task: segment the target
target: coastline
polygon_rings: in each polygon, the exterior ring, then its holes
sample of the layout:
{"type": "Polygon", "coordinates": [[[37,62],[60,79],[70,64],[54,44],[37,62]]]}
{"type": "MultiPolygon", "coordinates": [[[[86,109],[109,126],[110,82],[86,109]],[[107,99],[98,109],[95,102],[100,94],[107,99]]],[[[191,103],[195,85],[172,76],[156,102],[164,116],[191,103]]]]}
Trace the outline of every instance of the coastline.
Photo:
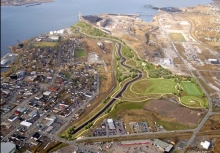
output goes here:
{"type": "Polygon", "coordinates": [[[12,1],[12,4],[7,2],[1,2],[1,6],[20,6],[29,5],[33,5],[34,7],[34,4],[39,3],[40,4],[47,3],[56,2],[53,0],[42,0],[38,1],[29,2],[19,3],[21,4],[13,3],[12,1]]]}

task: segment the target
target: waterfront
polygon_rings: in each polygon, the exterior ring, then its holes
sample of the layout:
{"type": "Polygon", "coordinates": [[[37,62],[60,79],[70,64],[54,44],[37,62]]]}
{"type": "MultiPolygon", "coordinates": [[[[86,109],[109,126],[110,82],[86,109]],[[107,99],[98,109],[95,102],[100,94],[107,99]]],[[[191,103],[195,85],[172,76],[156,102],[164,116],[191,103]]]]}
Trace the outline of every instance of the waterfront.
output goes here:
{"type": "MultiPolygon", "coordinates": [[[[189,0],[181,1],[170,2],[169,0],[156,0],[158,1],[151,0],[147,1],[143,0],[132,1],[134,0],[123,0],[115,2],[111,0],[99,0],[89,1],[83,0],[79,1],[73,0],[68,0],[64,1],[60,0],[56,0],[55,2],[51,3],[47,3],[30,7],[20,6],[2,6],[1,9],[1,57],[2,57],[9,52],[8,46],[10,46],[18,43],[17,40],[21,41],[29,39],[40,34],[48,32],[53,30],[57,30],[69,27],[78,21],[77,17],[80,10],[83,15],[88,14],[114,13],[121,13],[142,14],[141,18],[145,21],[151,21],[153,16],[158,12],[155,10],[144,8],[144,6],[147,3],[159,7],[169,6],[174,7],[180,7],[195,6],[198,2],[189,0]]],[[[203,4],[207,4],[211,2],[211,0],[202,0],[198,3],[203,4]]]]}

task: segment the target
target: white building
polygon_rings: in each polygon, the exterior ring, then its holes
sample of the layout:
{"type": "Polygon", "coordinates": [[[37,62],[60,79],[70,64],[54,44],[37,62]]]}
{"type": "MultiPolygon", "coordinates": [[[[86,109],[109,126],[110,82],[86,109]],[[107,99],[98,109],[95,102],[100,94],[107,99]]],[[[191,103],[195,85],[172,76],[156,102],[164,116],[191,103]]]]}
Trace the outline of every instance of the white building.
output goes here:
{"type": "Polygon", "coordinates": [[[51,92],[50,91],[46,91],[42,94],[46,96],[50,96],[51,92]]]}
{"type": "Polygon", "coordinates": [[[107,119],[107,124],[108,122],[109,129],[113,130],[116,129],[114,124],[113,119],[107,119]]]}
{"type": "Polygon", "coordinates": [[[210,142],[206,141],[204,142],[199,143],[204,147],[202,148],[208,149],[210,145],[210,142]]]}
{"type": "Polygon", "coordinates": [[[26,121],[22,121],[21,123],[20,121],[20,125],[22,125],[28,127],[32,125],[32,123],[26,121]]]}

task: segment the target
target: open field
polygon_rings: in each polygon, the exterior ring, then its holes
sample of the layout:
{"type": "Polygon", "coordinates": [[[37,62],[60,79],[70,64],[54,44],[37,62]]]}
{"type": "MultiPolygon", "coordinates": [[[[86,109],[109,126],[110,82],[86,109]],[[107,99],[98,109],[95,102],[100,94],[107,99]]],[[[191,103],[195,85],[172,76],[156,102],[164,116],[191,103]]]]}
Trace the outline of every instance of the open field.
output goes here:
{"type": "Polygon", "coordinates": [[[154,93],[154,94],[157,93],[159,94],[164,93],[170,93],[177,92],[177,90],[175,88],[176,83],[172,80],[160,79],[150,79],[148,80],[144,80],[138,81],[133,84],[132,83],[131,90],[132,92],[137,93],[145,94],[154,93]]]}
{"type": "Polygon", "coordinates": [[[183,35],[181,34],[183,33],[170,33],[169,36],[172,41],[181,42],[186,42],[186,41],[183,35]]]}
{"type": "Polygon", "coordinates": [[[56,42],[36,42],[34,45],[34,47],[56,47],[58,43],[56,42]]]}
{"type": "Polygon", "coordinates": [[[151,100],[149,104],[145,105],[145,109],[150,110],[156,111],[158,114],[167,116],[173,118],[175,118],[177,122],[184,124],[192,124],[196,125],[199,121],[202,115],[205,111],[203,110],[193,110],[185,107],[181,105],[164,100],[151,100]]]}
{"type": "Polygon", "coordinates": [[[200,131],[203,132],[218,131],[220,130],[220,124],[219,120],[220,118],[220,114],[215,114],[217,115],[213,115],[209,117],[209,118],[205,123],[200,131]]]}
{"type": "Polygon", "coordinates": [[[123,119],[126,125],[128,133],[132,131],[129,127],[129,122],[139,122],[143,121],[148,123],[148,125],[153,129],[151,130],[156,131],[155,122],[159,125],[163,125],[166,130],[178,130],[183,129],[194,128],[195,126],[198,122],[201,116],[202,115],[198,115],[198,113],[202,114],[203,112],[199,110],[197,110],[193,111],[180,105],[171,103],[163,100],[152,100],[151,102],[147,101],[137,103],[131,102],[125,102],[118,104],[116,108],[112,108],[114,109],[105,117],[108,118],[113,118],[117,119],[118,115],[122,116],[123,119]],[[181,116],[183,115],[187,116],[185,117],[181,116]]]}
{"type": "Polygon", "coordinates": [[[202,94],[194,83],[188,82],[181,82],[181,86],[182,86],[185,92],[187,92],[188,95],[195,96],[201,96],[202,94]]]}
{"type": "Polygon", "coordinates": [[[211,151],[212,153],[216,153],[220,152],[220,138],[218,138],[215,143],[214,147],[211,151]]]}

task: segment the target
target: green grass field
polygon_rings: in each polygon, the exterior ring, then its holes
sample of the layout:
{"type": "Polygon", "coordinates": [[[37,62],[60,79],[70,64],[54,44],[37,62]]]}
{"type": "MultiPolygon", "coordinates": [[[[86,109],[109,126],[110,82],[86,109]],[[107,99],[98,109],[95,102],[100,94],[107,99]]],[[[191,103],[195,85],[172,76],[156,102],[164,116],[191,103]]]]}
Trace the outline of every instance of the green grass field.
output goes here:
{"type": "Polygon", "coordinates": [[[140,94],[152,94],[150,93],[154,94],[156,93],[158,94],[178,92],[177,91],[175,88],[176,83],[172,80],[160,79],[147,79],[149,80],[144,79],[146,80],[142,80],[135,82],[136,83],[132,84],[131,89],[133,92],[140,94]]]}
{"type": "Polygon", "coordinates": [[[132,51],[129,47],[125,46],[122,46],[122,54],[128,58],[133,58],[134,56],[134,55],[132,51]]]}
{"type": "Polygon", "coordinates": [[[181,42],[186,42],[186,41],[183,35],[181,34],[183,33],[170,33],[169,36],[172,41],[181,42]]]}
{"type": "Polygon", "coordinates": [[[81,57],[86,56],[86,53],[83,49],[79,48],[76,50],[76,55],[79,59],[81,57]]]}
{"type": "Polygon", "coordinates": [[[53,47],[57,46],[58,43],[56,42],[36,42],[34,45],[34,47],[53,47]]]}
{"type": "Polygon", "coordinates": [[[206,102],[199,98],[194,96],[184,96],[180,98],[180,101],[185,105],[191,107],[205,107],[209,104],[206,104],[206,102]]]}
{"type": "Polygon", "coordinates": [[[136,62],[132,59],[130,61],[129,59],[126,63],[126,64],[131,66],[134,67],[136,66],[136,62]]]}
{"type": "Polygon", "coordinates": [[[202,94],[199,90],[197,86],[193,83],[189,82],[181,82],[181,85],[186,93],[189,95],[194,96],[201,96],[202,94]]]}

